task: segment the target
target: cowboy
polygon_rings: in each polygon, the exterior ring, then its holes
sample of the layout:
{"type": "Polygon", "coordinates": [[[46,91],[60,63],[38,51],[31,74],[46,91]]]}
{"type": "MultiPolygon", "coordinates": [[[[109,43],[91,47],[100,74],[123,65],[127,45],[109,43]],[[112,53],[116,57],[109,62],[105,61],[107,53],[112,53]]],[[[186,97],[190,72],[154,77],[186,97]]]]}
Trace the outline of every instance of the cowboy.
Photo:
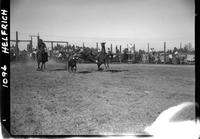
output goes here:
{"type": "Polygon", "coordinates": [[[38,44],[38,48],[40,52],[45,52],[46,45],[45,44],[42,39],[39,39],[38,44]]]}

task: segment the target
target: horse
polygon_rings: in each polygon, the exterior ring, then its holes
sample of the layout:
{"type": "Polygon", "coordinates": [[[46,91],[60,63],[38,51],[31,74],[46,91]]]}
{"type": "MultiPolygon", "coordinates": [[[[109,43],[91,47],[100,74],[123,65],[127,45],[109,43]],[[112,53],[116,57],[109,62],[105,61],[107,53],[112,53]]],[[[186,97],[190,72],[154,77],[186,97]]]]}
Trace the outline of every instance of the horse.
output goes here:
{"type": "Polygon", "coordinates": [[[85,49],[81,51],[82,52],[76,53],[76,54],[78,58],[89,61],[93,63],[96,63],[98,67],[98,70],[101,70],[100,66],[103,64],[105,65],[105,69],[108,69],[109,67],[109,59],[110,55],[104,52],[100,52],[100,53],[93,51],[85,49]]]}
{"type": "Polygon", "coordinates": [[[109,55],[105,53],[102,53],[102,52],[98,54],[96,59],[97,67],[98,65],[98,70],[101,70],[100,66],[103,64],[104,64],[106,70],[107,69],[109,68],[109,55]]]}
{"type": "Polygon", "coordinates": [[[77,57],[71,57],[73,58],[69,58],[68,65],[68,71],[71,72],[69,71],[76,72],[77,68],[77,57]]]}
{"type": "Polygon", "coordinates": [[[36,55],[38,67],[37,70],[40,71],[38,70],[43,70],[43,66],[45,70],[46,69],[45,64],[48,60],[48,56],[47,52],[43,51],[37,51],[36,55]],[[41,62],[41,66],[40,68],[40,64],[41,62]]]}

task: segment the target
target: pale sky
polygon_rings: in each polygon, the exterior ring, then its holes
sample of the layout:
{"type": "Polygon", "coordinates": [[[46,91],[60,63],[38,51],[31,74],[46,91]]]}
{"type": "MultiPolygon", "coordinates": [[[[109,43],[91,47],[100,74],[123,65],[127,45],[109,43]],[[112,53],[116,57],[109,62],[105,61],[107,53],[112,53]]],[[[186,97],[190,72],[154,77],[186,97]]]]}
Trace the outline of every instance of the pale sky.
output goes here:
{"type": "Polygon", "coordinates": [[[114,46],[119,45],[125,47],[130,43],[135,43],[136,47],[136,50],[141,49],[147,50],[147,43],[149,42],[151,47],[155,48],[157,50],[163,50],[163,42],[166,41],[168,50],[180,46],[180,42],[184,43],[191,42],[194,48],[194,26],[195,6],[193,0],[11,0],[11,39],[15,39],[15,31],[19,31],[19,39],[30,39],[29,35],[37,35],[38,31],[43,40],[60,40],[69,41],[70,44],[81,45],[84,41],[86,46],[95,47],[97,41],[98,42],[107,41],[106,46],[110,46],[111,42],[114,46]]]}

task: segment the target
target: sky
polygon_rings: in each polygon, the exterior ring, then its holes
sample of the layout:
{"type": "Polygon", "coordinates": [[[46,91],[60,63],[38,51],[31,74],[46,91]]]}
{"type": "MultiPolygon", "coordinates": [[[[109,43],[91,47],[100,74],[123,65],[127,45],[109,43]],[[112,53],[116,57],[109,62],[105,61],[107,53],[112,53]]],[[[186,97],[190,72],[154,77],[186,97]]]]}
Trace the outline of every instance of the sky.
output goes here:
{"type": "Polygon", "coordinates": [[[164,40],[167,45],[167,49],[172,49],[175,47],[180,47],[180,43],[181,41],[183,46],[186,43],[191,42],[194,48],[194,30],[195,6],[193,0],[11,0],[11,39],[15,39],[15,32],[19,31],[19,39],[30,39],[30,35],[36,35],[39,33],[41,38],[44,40],[60,40],[67,41],[71,44],[80,45],[84,42],[85,45],[91,47],[96,47],[96,42],[106,42],[106,47],[110,47],[111,42],[113,46],[120,45],[124,48],[130,43],[135,44],[136,50],[141,49],[147,50],[147,45],[149,42],[150,48],[157,50],[163,50],[164,40]]]}

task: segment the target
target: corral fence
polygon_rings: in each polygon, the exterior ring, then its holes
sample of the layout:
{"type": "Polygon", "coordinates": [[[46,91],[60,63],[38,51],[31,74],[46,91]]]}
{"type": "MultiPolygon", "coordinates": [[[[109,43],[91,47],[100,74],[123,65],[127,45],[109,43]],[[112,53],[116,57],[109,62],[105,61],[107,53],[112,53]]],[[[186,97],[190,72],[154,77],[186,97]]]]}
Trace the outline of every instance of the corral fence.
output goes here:
{"type": "MultiPolygon", "coordinates": [[[[157,52],[153,50],[155,48],[150,48],[150,46],[148,42],[147,45],[147,52],[143,51],[145,50],[137,52],[135,49],[136,47],[134,43],[132,44],[127,45],[127,46],[122,52],[122,45],[118,45],[114,46],[113,45],[107,46],[108,50],[107,52],[111,54],[110,57],[110,62],[113,63],[142,63],[163,64],[194,64],[195,60],[195,58],[194,54],[181,53],[177,54],[167,52],[166,49],[166,42],[164,42],[163,45],[164,48],[162,52],[157,52]],[[115,54],[113,51],[113,47],[115,47],[115,54]]],[[[35,61],[36,51],[40,37],[38,32],[38,35],[30,35],[30,40],[25,40],[19,39],[18,32],[17,30],[15,40],[9,40],[16,45],[11,46],[11,61],[17,61],[26,59],[28,57],[32,57],[35,61]],[[20,52],[19,45],[21,43],[28,43],[27,46],[27,50],[21,51],[20,52]],[[37,45],[35,50],[33,47],[33,37],[37,38],[37,45]]],[[[60,41],[54,40],[56,41],[48,40],[43,40],[44,43],[49,44],[50,44],[50,49],[49,47],[48,52],[49,58],[52,58],[58,61],[62,61],[67,59],[65,58],[67,57],[71,54],[78,49],[82,49],[86,48],[84,42],[83,42],[82,46],[80,46],[70,45],[68,41],[60,41]],[[59,45],[59,44],[63,44],[64,45],[59,45]],[[57,46],[54,45],[57,44],[57,46]]],[[[100,51],[99,44],[100,43],[96,42],[96,48],[92,49],[94,50],[98,53],[100,51]]],[[[81,62],[88,62],[86,61],[78,61],[81,62]]]]}

